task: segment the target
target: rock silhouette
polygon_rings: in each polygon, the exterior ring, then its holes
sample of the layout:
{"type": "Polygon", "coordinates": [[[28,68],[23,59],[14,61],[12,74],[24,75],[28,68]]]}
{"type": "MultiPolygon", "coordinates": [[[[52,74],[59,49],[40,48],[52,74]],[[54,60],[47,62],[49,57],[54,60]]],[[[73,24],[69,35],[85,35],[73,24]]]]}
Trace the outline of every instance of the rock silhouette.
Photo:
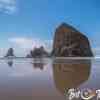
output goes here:
{"type": "Polygon", "coordinates": [[[64,23],[60,25],[56,30],[54,38],[53,47],[52,55],[58,57],[92,57],[93,55],[90,45],[88,38],[77,30],[71,26],[65,23],[64,23]]]}
{"type": "Polygon", "coordinates": [[[31,49],[30,54],[29,53],[26,57],[30,58],[31,56],[31,58],[42,57],[48,57],[49,54],[48,53],[44,48],[42,45],[40,48],[34,48],[34,50],[32,50],[31,49]]]}
{"type": "Polygon", "coordinates": [[[9,48],[5,57],[15,57],[13,48],[9,48]]]}

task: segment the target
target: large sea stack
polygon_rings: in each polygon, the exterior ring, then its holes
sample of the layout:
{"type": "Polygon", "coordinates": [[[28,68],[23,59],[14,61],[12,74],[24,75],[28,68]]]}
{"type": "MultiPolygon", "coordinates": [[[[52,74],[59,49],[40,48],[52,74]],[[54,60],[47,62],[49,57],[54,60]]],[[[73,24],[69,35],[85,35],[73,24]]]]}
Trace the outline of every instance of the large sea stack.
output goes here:
{"type": "Polygon", "coordinates": [[[56,30],[54,38],[53,47],[52,55],[56,57],[92,57],[93,55],[89,41],[87,37],[73,27],[65,23],[64,23],[60,25],[56,30]]]}

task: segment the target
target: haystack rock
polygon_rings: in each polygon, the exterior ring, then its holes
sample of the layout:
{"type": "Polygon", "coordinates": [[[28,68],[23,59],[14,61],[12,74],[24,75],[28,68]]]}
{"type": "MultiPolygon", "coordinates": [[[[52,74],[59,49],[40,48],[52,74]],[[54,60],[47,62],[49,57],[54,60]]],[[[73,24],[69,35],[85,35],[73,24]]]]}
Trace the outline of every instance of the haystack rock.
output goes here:
{"type": "Polygon", "coordinates": [[[93,55],[90,44],[88,38],[73,27],[65,23],[61,24],[56,30],[53,44],[53,48],[52,55],[58,57],[92,57],[93,55]]]}

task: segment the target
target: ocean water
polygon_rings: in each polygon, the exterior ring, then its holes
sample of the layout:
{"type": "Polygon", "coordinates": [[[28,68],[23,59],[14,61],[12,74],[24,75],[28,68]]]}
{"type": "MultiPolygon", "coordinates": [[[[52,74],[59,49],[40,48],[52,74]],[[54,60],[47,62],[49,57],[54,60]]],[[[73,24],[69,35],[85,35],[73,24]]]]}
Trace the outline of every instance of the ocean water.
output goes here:
{"type": "Polygon", "coordinates": [[[90,58],[86,59],[79,59],[81,58],[75,59],[67,59],[69,58],[65,59],[22,59],[1,59],[0,62],[0,100],[68,100],[65,96],[65,88],[67,92],[70,88],[77,88],[81,89],[88,88],[96,89],[100,89],[100,59],[94,59],[90,58]]]}

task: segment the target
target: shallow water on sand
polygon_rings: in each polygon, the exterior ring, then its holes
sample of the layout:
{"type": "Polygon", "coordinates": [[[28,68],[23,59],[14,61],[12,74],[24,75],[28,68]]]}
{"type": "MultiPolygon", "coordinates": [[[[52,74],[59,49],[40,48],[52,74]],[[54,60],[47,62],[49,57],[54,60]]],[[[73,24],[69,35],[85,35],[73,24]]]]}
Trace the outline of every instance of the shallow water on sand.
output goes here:
{"type": "Polygon", "coordinates": [[[50,59],[7,59],[2,59],[4,60],[0,60],[0,100],[66,100],[65,96],[64,95],[64,89],[69,90],[67,89],[74,88],[78,88],[82,89],[83,88],[87,88],[100,89],[100,63],[99,59],[92,59],[84,60],[80,59],[76,60],[67,59],[61,60],[56,60],[54,61],[50,59]]]}

